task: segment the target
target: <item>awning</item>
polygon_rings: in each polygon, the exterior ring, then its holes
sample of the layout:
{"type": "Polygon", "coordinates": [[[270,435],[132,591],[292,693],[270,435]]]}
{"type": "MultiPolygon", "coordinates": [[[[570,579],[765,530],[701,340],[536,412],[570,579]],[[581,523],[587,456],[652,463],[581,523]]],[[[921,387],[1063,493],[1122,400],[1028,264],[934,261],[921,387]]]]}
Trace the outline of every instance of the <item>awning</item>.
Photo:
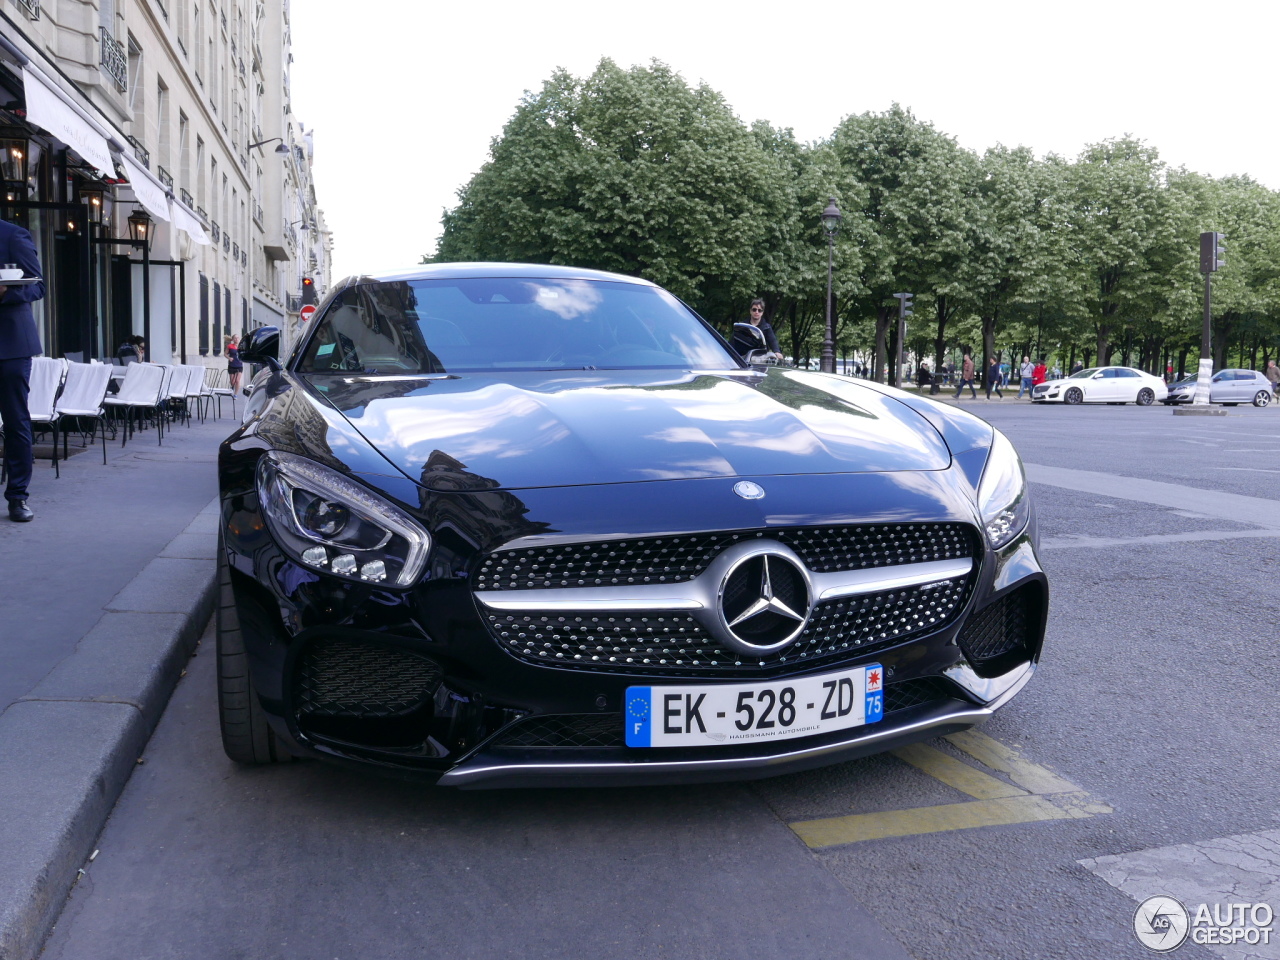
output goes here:
{"type": "Polygon", "coordinates": [[[172,222],[174,226],[187,232],[194,242],[201,245],[210,245],[211,242],[204,230],[198,218],[178,201],[172,199],[169,204],[172,215],[172,222]]]}
{"type": "Polygon", "coordinates": [[[77,153],[106,177],[114,178],[115,172],[107,140],[76,112],[69,98],[59,88],[50,86],[28,66],[23,66],[23,74],[27,121],[46,130],[77,153]]]}
{"type": "Polygon", "coordinates": [[[137,201],[153,216],[166,222],[170,220],[169,201],[166,191],[159,181],[154,179],[142,166],[126,153],[121,153],[120,158],[125,170],[127,178],[137,201]]]}

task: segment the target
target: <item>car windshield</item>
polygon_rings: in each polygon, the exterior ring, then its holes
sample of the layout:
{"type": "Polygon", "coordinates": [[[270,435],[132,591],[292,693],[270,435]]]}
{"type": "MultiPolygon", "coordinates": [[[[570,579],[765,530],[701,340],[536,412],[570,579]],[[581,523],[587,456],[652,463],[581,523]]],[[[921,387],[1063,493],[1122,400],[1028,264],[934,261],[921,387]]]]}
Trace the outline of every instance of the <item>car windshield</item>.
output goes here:
{"type": "Polygon", "coordinates": [[[1100,368],[1088,368],[1071,375],[1069,379],[1087,379],[1093,376],[1100,368]]]}
{"type": "Polygon", "coordinates": [[[347,289],[329,305],[305,349],[297,369],[310,373],[412,374],[488,370],[618,369],[625,368],[721,368],[738,366],[738,362],[688,309],[669,293],[647,284],[571,279],[497,278],[407,280],[359,284],[347,289]]]}

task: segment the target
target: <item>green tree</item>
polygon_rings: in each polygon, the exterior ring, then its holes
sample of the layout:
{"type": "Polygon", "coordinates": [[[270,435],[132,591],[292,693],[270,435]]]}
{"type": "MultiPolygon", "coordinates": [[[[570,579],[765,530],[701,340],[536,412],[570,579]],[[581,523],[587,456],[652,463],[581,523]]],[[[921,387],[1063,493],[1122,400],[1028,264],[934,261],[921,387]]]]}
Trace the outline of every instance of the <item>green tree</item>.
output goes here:
{"type": "Polygon", "coordinates": [[[1171,239],[1176,235],[1171,198],[1165,184],[1165,167],[1154,148],[1127,136],[1088,146],[1071,169],[1072,245],[1082,306],[1093,324],[1097,363],[1109,362],[1115,333],[1136,313],[1151,315],[1163,287],[1167,286],[1171,239]]]}
{"type": "Polygon", "coordinates": [[[789,205],[784,163],[761,147],[761,140],[736,118],[719,94],[704,85],[692,87],[661,62],[624,71],[606,58],[585,81],[558,69],[537,94],[528,94],[491,148],[491,158],[459,193],[459,206],[446,214],[436,260],[506,260],[568,264],[641,276],[663,285],[703,311],[723,313],[755,291],[765,277],[786,272],[766,251],[786,248],[789,205]]]}
{"type": "MultiPolygon", "coordinates": [[[[890,354],[889,332],[896,316],[895,292],[909,291],[933,300],[935,320],[944,327],[964,300],[960,269],[968,252],[968,220],[972,213],[972,188],[976,163],[972,154],[960,148],[954,141],[897,104],[884,113],[867,113],[849,117],[836,128],[830,143],[843,170],[866,191],[860,218],[871,227],[857,274],[845,280],[863,315],[875,315],[875,379],[880,379],[882,368],[890,354]]],[[[856,212],[846,210],[846,222],[858,220],[856,212]]]]}

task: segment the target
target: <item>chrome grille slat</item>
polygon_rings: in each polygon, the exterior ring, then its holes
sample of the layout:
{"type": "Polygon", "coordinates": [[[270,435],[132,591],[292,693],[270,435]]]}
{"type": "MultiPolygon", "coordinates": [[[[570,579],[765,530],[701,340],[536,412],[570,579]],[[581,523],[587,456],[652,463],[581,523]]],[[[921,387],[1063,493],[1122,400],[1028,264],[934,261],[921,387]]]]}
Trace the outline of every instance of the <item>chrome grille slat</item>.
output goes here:
{"type": "Polygon", "coordinates": [[[693,617],[686,614],[570,612],[538,613],[485,611],[485,618],[493,635],[510,653],[525,661],[582,669],[640,673],[645,672],[754,675],[849,658],[946,626],[963,608],[971,577],[818,603],[804,632],[790,647],[756,660],[724,649],[693,617]]]}
{"type": "Polygon", "coordinates": [[[496,551],[484,559],[476,577],[476,590],[481,591],[678,583],[695,579],[725,548],[742,541],[767,537],[793,548],[813,574],[975,557],[973,527],[959,522],[841,525],[631,538],[557,544],[496,551]]]}
{"type": "Polygon", "coordinates": [[[474,584],[480,612],[495,640],[512,655],[528,662],[607,672],[685,675],[766,676],[819,664],[835,663],[942,628],[961,614],[974,576],[978,546],[977,530],[967,524],[942,522],[827,526],[527,546],[486,556],[474,584]],[[807,624],[794,641],[777,652],[741,653],[729,648],[715,617],[723,560],[757,542],[782,544],[809,570],[814,604],[807,624]]]}

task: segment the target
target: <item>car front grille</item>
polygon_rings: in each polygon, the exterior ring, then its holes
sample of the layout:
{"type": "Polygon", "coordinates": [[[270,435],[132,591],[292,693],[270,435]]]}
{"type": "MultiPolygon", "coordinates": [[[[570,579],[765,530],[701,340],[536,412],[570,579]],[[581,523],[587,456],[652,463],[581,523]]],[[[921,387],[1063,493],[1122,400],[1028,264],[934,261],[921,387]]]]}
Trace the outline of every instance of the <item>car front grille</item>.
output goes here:
{"type": "Polygon", "coordinates": [[[791,547],[814,573],[864,569],[912,563],[975,557],[975,540],[972,527],[961,523],[901,523],[891,524],[823,526],[609,540],[527,548],[495,552],[485,558],[476,576],[476,590],[510,590],[680,582],[694,579],[726,548],[739,542],[766,537],[791,547]]]}
{"type": "Polygon", "coordinates": [[[321,640],[310,643],[301,654],[295,676],[294,701],[299,714],[311,717],[385,718],[406,715],[421,707],[434,693],[441,676],[441,669],[435,662],[406,651],[373,643],[359,643],[342,640],[321,640]]]}
{"type": "Polygon", "coordinates": [[[484,612],[485,620],[496,639],[513,655],[525,661],[596,671],[676,674],[769,675],[820,663],[846,659],[945,627],[963,610],[972,575],[817,604],[804,631],[793,644],[776,654],[751,659],[724,649],[693,617],[683,614],[558,612],[543,614],[484,612]]]}
{"type": "Polygon", "coordinates": [[[1015,651],[1028,653],[1033,631],[1039,615],[1039,606],[1043,593],[1039,584],[1028,584],[1009,593],[992,603],[976,611],[969,619],[959,637],[959,644],[968,659],[976,664],[993,661],[1015,651]]]}
{"type": "MultiPolygon", "coordinates": [[[[625,745],[622,714],[614,713],[555,715],[531,717],[517,723],[500,733],[487,746],[492,747],[580,748],[621,747],[625,745]]],[[[886,715],[903,709],[957,696],[954,685],[941,677],[928,677],[886,684],[884,710],[886,715]]]]}

